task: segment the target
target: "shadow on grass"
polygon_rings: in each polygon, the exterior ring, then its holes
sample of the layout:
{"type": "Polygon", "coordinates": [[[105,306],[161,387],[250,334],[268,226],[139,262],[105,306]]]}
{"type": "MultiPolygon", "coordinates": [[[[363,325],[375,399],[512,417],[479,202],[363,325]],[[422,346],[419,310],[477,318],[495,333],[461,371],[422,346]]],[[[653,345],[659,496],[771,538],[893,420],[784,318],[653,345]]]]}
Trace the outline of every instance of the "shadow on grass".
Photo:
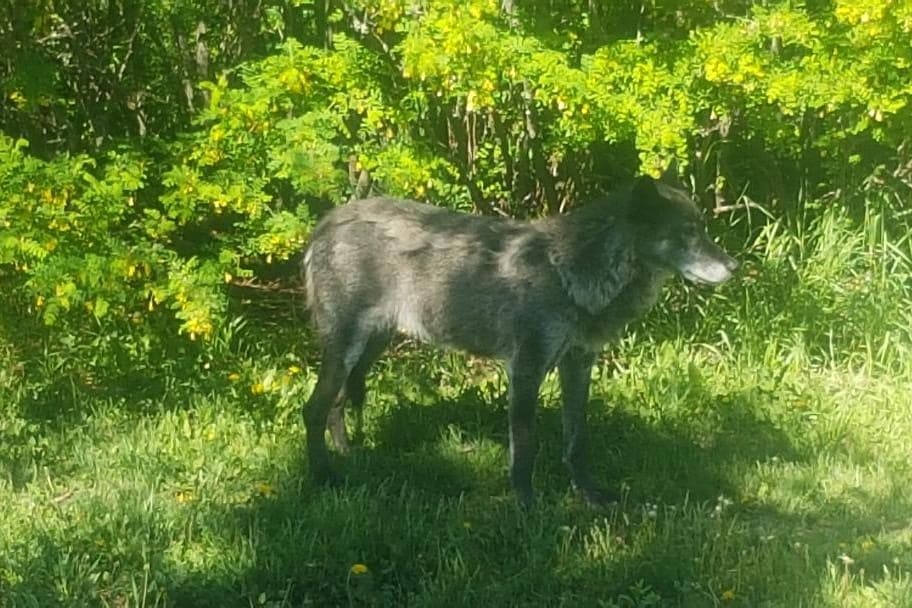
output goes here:
{"type": "MultiPolygon", "coordinates": [[[[714,442],[699,442],[673,425],[652,425],[620,408],[613,411],[594,401],[592,463],[603,478],[626,483],[625,500],[616,510],[592,511],[570,493],[559,455],[560,417],[556,407],[542,408],[539,427],[543,449],[537,461],[536,483],[541,501],[530,513],[517,508],[507,487],[504,451],[506,421],[502,405],[484,403],[471,392],[428,406],[398,396],[393,407],[377,417],[368,443],[340,462],[349,480],[343,489],[328,490],[311,487],[306,475],[307,464],[294,454],[291,474],[277,495],[215,515],[231,521],[230,529],[243,530],[253,552],[248,566],[229,575],[202,571],[185,576],[167,594],[176,605],[244,605],[240,597],[285,606],[313,605],[440,606],[596,605],[597,601],[623,597],[618,605],[707,606],[717,602],[725,590],[738,589],[733,605],[784,604],[815,596],[821,580],[807,576],[809,559],[820,574],[833,544],[806,536],[803,552],[788,547],[791,531],[806,529],[806,517],[770,511],[743,523],[738,513],[747,513],[729,471],[775,456],[801,459],[784,433],[753,413],[746,399],[733,399],[720,421],[714,442]],[[719,495],[730,497],[735,505],[715,511],[719,495]],[[352,564],[367,564],[370,575],[350,574],[352,564]],[[770,528],[781,534],[776,547],[767,546],[770,528]]],[[[863,520],[848,510],[824,516],[818,523],[846,538],[860,538],[877,530],[876,518],[863,520]]]]}
{"type": "MultiPolygon", "coordinates": [[[[627,492],[634,501],[714,501],[720,494],[737,498],[737,492],[726,472],[737,467],[774,458],[784,461],[799,461],[803,458],[786,433],[758,414],[749,394],[718,397],[709,394],[698,396],[713,405],[712,429],[695,438],[688,425],[650,421],[631,413],[631,407],[623,403],[608,404],[598,397],[589,403],[590,466],[601,481],[617,492],[627,492]]],[[[505,397],[486,403],[478,391],[469,389],[454,399],[443,399],[431,405],[416,403],[402,396],[393,399],[394,405],[374,418],[370,446],[359,448],[348,468],[348,478],[368,484],[387,475],[417,485],[433,483],[435,472],[416,462],[415,467],[398,466],[397,462],[412,455],[427,456],[449,439],[465,450],[467,463],[481,441],[498,447],[500,485],[506,489],[507,409],[505,397]]],[[[536,484],[543,491],[566,488],[569,482],[561,459],[562,435],[559,402],[554,402],[539,408],[537,422],[540,450],[536,464],[536,484]]],[[[472,479],[462,481],[469,490],[472,479]]]]}

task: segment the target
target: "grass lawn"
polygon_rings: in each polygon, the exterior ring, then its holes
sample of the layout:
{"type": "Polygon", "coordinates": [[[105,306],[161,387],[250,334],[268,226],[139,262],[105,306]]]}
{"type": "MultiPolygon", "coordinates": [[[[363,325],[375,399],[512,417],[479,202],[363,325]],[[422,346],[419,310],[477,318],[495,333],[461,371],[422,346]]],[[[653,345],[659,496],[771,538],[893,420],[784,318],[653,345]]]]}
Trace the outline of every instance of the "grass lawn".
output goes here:
{"type": "Polygon", "coordinates": [[[912,382],[908,253],[879,251],[863,232],[830,218],[798,252],[780,256],[781,237],[770,233],[752,242],[741,279],[712,294],[673,284],[669,298],[596,369],[590,413],[592,462],[598,476],[625,497],[616,509],[595,512],[572,493],[561,464],[559,394],[553,377],[545,385],[539,419],[540,448],[535,479],[539,502],[531,512],[519,510],[508,488],[506,473],[506,406],[502,376],[494,364],[404,345],[381,361],[371,377],[363,441],[350,457],[338,463],[348,481],[342,490],[317,490],[308,481],[299,408],[313,384],[316,360],[303,339],[304,329],[251,323],[232,326],[212,355],[180,358],[138,368],[130,378],[99,378],[83,368],[90,347],[58,350],[24,345],[6,321],[0,337],[0,606],[661,606],[912,607],[912,382]]]}

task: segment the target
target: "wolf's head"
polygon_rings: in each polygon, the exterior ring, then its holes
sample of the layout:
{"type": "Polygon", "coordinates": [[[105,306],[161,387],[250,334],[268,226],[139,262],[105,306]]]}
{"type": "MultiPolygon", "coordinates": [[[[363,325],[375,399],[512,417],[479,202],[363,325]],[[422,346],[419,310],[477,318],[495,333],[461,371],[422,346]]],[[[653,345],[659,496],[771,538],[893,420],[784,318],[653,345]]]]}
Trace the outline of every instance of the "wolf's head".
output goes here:
{"type": "Polygon", "coordinates": [[[630,217],[638,232],[636,247],[639,254],[647,263],[680,273],[687,281],[708,284],[719,284],[729,279],[738,265],[737,261],[727,254],[709,238],[702,214],[685,191],[671,184],[667,175],[657,181],[647,175],[638,178],[633,188],[630,204],[630,217]]]}

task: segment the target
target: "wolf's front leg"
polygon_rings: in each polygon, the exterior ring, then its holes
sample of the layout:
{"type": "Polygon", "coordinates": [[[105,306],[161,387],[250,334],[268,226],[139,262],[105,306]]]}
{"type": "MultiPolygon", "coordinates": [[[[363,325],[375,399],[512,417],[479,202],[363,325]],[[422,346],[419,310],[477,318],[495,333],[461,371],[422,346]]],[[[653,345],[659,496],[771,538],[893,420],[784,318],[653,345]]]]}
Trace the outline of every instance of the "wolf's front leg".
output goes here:
{"type": "Polygon", "coordinates": [[[599,488],[592,480],[589,472],[586,430],[586,408],[589,396],[591,373],[595,358],[595,353],[575,348],[569,350],[562,358],[558,365],[558,370],[563,399],[562,415],[564,443],[564,461],[569,471],[573,484],[588,503],[594,506],[604,506],[616,501],[617,497],[599,488]]]}
{"type": "Polygon", "coordinates": [[[508,369],[509,383],[509,403],[510,473],[511,484],[521,504],[526,507],[532,506],[534,500],[532,477],[535,457],[537,452],[537,441],[535,435],[535,416],[539,389],[545,374],[545,366],[537,349],[527,347],[519,349],[510,362],[508,369]]]}

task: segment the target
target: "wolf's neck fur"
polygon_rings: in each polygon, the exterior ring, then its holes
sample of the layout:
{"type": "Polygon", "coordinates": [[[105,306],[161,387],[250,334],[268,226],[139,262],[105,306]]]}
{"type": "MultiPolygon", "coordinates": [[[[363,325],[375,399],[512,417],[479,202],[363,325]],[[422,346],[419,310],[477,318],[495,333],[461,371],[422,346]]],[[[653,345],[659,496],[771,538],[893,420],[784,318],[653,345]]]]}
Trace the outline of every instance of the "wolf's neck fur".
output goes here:
{"type": "Polygon", "coordinates": [[[546,220],[547,230],[551,236],[549,244],[549,260],[559,275],[564,288],[575,304],[591,315],[597,315],[608,308],[634,281],[652,283],[655,271],[638,259],[634,235],[623,217],[624,205],[605,202],[592,204],[576,212],[546,220]]]}

